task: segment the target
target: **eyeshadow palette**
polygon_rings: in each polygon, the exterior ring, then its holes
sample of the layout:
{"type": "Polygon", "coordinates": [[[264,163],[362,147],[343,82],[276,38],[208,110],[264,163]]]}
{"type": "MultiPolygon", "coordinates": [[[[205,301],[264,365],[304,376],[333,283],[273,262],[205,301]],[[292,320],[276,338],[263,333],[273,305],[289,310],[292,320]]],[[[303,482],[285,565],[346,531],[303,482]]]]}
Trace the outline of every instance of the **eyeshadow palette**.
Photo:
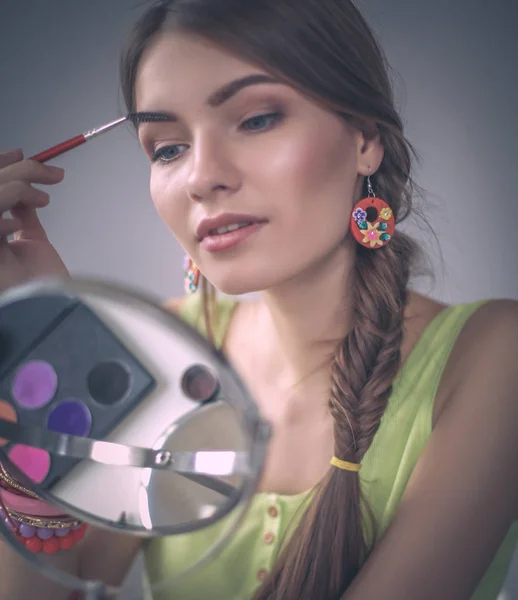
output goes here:
{"type": "MultiPolygon", "coordinates": [[[[0,418],[17,422],[21,425],[44,428],[61,433],[103,440],[138,403],[142,402],[156,386],[155,379],[90,308],[76,298],[65,296],[42,296],[17,302],[2,309],[0,324],[0,418]]],[[[78,459],[49,455],[46,451],[0,439],[0,444],[11,461],[32,480],[50,489],[78,463],[78,459]]]]}

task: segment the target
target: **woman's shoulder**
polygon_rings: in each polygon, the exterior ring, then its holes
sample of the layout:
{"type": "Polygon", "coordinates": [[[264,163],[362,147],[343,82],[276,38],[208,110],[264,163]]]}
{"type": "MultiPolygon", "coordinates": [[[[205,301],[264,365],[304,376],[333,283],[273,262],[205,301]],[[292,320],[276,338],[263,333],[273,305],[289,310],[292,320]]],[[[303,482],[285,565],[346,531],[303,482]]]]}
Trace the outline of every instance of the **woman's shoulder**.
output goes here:
{"type": "Polygon", "coordinates": [[[454,343],[454,351],[465,356],[481,351],[486,331],[498,337],[516,322],[518,311],[518,301],[510,299],[485,299],[455,304],[446,304],[415,292],[410,292],[409,299],[405,312],[405,334],[402,350],[403,356],[408,355],[423,338],[428,337],[429,343],[435,336],[440,338],[438,342],[451,338],[454,343]]]}
{"type": "Polygon", "coordinates": [[[472,306],[476,307],[463,329],[457,345],[468,353],[479,353],[491,343],[499,345],[499,341],[508,336],[512,330],[516,333],[518,323],[518,300],[510,299],[487,299],[461,306],[472,306]]]}
{"type": "Polygon", "coordinates": [[[406,326],[413,336],[418,337],[436,317],[442,313],[454,313],[459,314],[463,312],[470,315],[466,323],[466,330],[483,326],[491,326],[493,319],[497,319],[498,323],[504,323],[514,322],[518,309],[518,300],[512,299],[492,299],[488,298],[454,304],[447,304],[417,292],[409,291],[409,298],[405,312],[405,320],[406,326]]]}
{"type": "MultiPolygon", "coordinates": [[[[507,546],[502,545],[513,521],[518,518],[518,484],[515,475],[518,468],[518,437],[515,430],[518,417],[516,357],[518,353],[518,301],[501,299],[473,302],[449,306],[438,311],[432,330],[440,331],[439,335],[428,336],[430,325],[423,335],[440,345],[448,338],[456,340],[447,360],[446,375],[449,388],[443,388],[440,413],[435,420],[433,430],[420,450],[418,460],[410,465],[410,475],[396,513],[362,571],[365,586],[368,573],[383,573],[382,565],[387,565],[397,548],[398,562],[391,567],[391,581],[402,581],[412,564],[411,573],[429,570],[430,549],[433,545],[437,573],[448,573],[448,584],[434,581],[435,591],[442,585],[444,590],[452,591],[449,580],[459,579],[457,586],[468,585],[460,580],[469,576],[473,590],[486,571],[488,585],[496,589],[500,576],[499,571],[507,568],[516,540],[516,528],[509,534],[507,546]],[[501,552],[487,571],[500,546],[501,552]],[[394,578],[394,573],[400,566],[402,572],[394,578]],[[455,326],[454,335],[447,331],[455,326]]],[[[400,464],[406,469],[410,463],[406,461],[400,464]]]]}
{"type": "MultiPolygon", "coordinates": [[[[440,382],[435,397],[435,404],[433,422],[436,423],[445,406],[451,404],[460,389],[467,385],[472,385],[474,378],[481,380],[487,377],[488,372],[496,368],[504,370],[502,352],[511,352],[513,342],[518,353],[518,301],[503,299],[486,299],[456,304],[447,305],[416,293],[411,293],[405,316],[405,336],[402,349],[403,365],[410,355],[409,366],[415,365],[420,373],[425,364],[429,366],[434,361],[440,382]],[[491,365],[495,360],[499,365],[491,365]]],[[[504,382],[511,375],[502,373],[504,382]]]]}
{"type": "Polygon", "coordinates": [[[449,357],[445,375],[450,390],[458,389],[469,382],[481,381],[494,376],[495,371],[501,374],[503,384],[516,373],[513,364],[518,353],[518,301],[511,299],[491,299],[473,303],[475,307],[460,332],[449,357]]]}

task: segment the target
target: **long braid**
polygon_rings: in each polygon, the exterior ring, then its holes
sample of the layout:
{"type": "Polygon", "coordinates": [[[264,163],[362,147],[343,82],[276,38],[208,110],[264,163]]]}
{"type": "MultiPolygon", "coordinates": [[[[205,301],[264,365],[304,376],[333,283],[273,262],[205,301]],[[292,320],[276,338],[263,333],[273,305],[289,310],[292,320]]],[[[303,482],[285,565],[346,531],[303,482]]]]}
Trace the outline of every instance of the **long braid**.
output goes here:
{"type": "MultiPolygon", "coordinates": [[[[409,260],[413,244],[405,235],[396,233],[389,245],[382,249],[371,251],[358,245],[352,305],[352,327],[336,351],[332,367],[329,409],[334,420],[335,456],[351,462],[361,462],[378,428],[392,390],[392,384],[400,365],[406,291],[409,274],[409,260]]],[[[368,507],[362,500],[359,475],[332,467],[319,485],[314,498],[293,534],[292,538],[277,562],[269,582],[257,594],[256,599],[281,600],[336,600],[352,581],[366,557],[374,540],[375,526],[368,507]],[[292,544],[299,547],[299,552],[290,551],[292,544]],[[314,560],[317,547],[319,560],[314,560]]]]}
{"type": "MultiPolygon", "coordinates": [[[[402,257],[408,256],[409,242],[404,235],[396,235],[388,246],[380,252],[358,247],[355,271],[352,328],[338,349],[332,366],[329,410],[334,419],[335,456],[354,463],[360,463],[368,449],[379,426],[392,390],[392,386],[401,362],[401,347],[403,336],[404,314],[407,298],[406,288],[409,276],[408,262],[402,257]]],[[[351,565],[351,573],[358,569],[367,554],[370,544],[367,525],[359,523],[351,525],[349,520],[348,531],[351,526],[357,531],[363,531],[359,545],[357,536],[345,537],[344,560],[350,560],[352,555],[356,557],[356,566],[351,565]],[[353,542],[356,548],[347,548],[353,542]]],[[[351,472],[345,476],[353,480],[355,490],[360,493],[359,476],[351,472]]],[[[358,496],[352,501],[356,505],[362,505],[362,499],[358,496]]],[[[344,473],[336,471],[332,474],[338,478],[343,477],[344,473]]],[[[369,533],[374,536],[374,526],[369,533]]]]}
{"type": "Polygon", "coordinates": [[[396,234],[390,244],[381,251],[371,251],[358,246],[355,270],[352,328],[337,351],[332,369],[332,385],[329,405],[330,411],[336,422],[335,437],[337,456],[353,462],[360,462],[368,448],[378,427],[392,389],[392,383],[399,368],[404,316],[407,295],[406,288],[409,276],[408,264],[401,257],[406,255],[406,237],[396,234]]]}

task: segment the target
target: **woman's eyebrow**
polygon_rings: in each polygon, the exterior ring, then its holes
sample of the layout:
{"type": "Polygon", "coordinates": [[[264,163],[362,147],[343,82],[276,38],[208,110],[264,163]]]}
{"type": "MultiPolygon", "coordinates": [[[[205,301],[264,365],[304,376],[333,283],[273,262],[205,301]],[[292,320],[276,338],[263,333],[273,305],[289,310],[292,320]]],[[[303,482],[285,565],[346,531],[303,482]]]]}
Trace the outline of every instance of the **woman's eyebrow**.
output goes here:
{"type": "Polygon", "coordinates": [[[268,75],[260,74],[253,74],[235,80],[228,83],[211,94],[207,100],[207,105],[211,107],[218,107],[235,95],[244,88],[254,85],[269,83],[270,84],[281,84],[282,82],[268,75]]]}
{"type": "MultiPolygon", "coordinates": [[[[282,82],[268,75],[258,74],[253,74],[232,81],[226,84],[211,94],[206,101],[206,105],[213,108],[220,106],[229,100],[244,88],[260,84],[282,84],[282,82]]],[[[179,120],[177,115],[171,112],[165,111],[142,111],[133,113],[138,128],[148,122],[175,122],[179,120]],[[143,121],[138,121],[140,116],[143,121]]]]}

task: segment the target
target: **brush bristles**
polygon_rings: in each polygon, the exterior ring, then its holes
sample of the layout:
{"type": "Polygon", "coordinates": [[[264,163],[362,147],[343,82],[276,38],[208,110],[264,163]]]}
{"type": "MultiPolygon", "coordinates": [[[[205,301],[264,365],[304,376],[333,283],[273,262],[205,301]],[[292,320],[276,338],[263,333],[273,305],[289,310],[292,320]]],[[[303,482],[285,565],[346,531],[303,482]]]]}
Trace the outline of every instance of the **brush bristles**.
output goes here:
{"type": "Polygon", "coordinates": [[[165,121],[172,121],[171,117],[167,115],[153,112],[139,112],[137,113],[132,113],[128,114],[127,118],[134,123],[150,122],[165,121]]]}

